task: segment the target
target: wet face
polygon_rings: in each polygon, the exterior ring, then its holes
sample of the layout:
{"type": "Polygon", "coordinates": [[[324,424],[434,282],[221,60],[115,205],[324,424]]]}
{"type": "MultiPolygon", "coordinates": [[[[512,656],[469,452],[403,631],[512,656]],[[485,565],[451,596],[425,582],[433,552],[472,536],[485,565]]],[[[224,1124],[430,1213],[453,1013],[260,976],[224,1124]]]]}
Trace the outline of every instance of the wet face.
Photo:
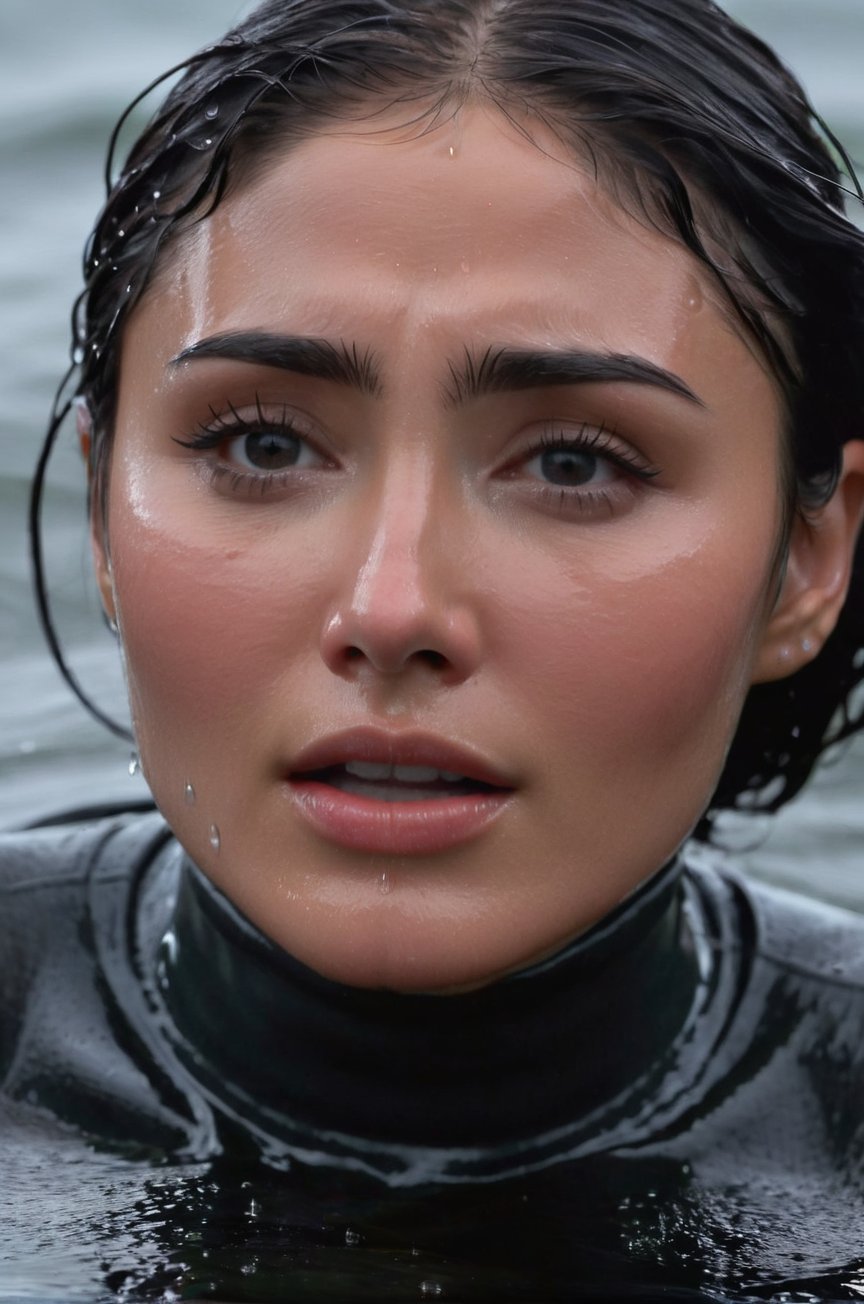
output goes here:
{"type": "Polygon", "coordinates": [[[160,806],[190,855],[263,931],[306,963],[337,980],[402,989],[444,989],[484,982],[553,950],[595,921],[675,853],[710,798],[759,655],[773,594],[772,560],[780,527],[778,402],[770,379],[724,315],[699,267],[679,245],[628,217],[553,140],[541,151],[491,109],[476,108],[421,138],[358,129],[311,139],[228,199],[194,233],[126,327],[109,503],[110,563],[98,554],[103,593],[120,624],[142,764],[160,806]]]}

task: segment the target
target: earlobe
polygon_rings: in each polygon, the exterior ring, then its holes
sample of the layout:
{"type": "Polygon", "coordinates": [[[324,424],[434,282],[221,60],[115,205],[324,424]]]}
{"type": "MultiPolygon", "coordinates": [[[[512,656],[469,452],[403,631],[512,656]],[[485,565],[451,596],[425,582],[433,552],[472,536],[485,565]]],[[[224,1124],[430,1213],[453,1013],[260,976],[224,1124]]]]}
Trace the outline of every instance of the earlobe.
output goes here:
{"type": "Polygon", "coordinates": [[[94,572],[104,612],[108,621],[112,628],[116,627],[116,606],[112,568],[103,529],[95,517],[91,524],[90,538],[94,572]]]}
{"type": "Polygon", "coordinates": [[[752,682],[757,683],[780,679],[792,674],[814,659],[835,628],[849,585],[856,544],[864,515],[864,441],[855,440],[845,446],[841,474],[833,495],[825,505],[807,517],[796,515],[790,538],[787,564],[781,591],[766,625],[756,658],[752,682]]]}

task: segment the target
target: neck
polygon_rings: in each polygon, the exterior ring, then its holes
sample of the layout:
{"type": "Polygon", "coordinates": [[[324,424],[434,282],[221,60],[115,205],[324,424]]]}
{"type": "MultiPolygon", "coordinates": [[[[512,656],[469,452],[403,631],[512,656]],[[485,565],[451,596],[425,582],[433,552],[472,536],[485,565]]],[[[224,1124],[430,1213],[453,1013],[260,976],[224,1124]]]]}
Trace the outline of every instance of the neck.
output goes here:
{"type": "Polygon", "coordinates": [[[191,864],[183,867],[172,923],[159,957],[161,987],[180,1054],[204,1086],[270,1132],[297,1129],[397,1146],[494,1148],[537,1138],[615,1104],[660,1070],[691,1006],[697,979],[696,965],[682,920],[679,866],[665,867],[601,922],[559,954],[483,988],[456,995],[405,995],[346,987],[321,977],[282,951],[257,930],[191,864]]]}

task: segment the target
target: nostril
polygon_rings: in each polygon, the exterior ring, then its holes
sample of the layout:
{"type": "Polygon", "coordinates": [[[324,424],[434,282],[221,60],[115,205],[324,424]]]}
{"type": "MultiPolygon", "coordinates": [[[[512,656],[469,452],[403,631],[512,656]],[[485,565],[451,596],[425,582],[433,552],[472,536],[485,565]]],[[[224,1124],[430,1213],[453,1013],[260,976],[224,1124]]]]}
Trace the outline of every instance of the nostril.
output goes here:
{"type": "MultiPolygon", "coordinates": [[[[445,668],[448,664],[448,660],[445,655],[433,649],[420,649],[415,653],[409,654],[409,659],[417,659],[424,662],[431,668],[437,670],[445,668]]],[[[344,650],[345,661],[355,661],[359,659],[364,659],[368,656],[361,648],[355,645],[350,645],[344,650]]]]}

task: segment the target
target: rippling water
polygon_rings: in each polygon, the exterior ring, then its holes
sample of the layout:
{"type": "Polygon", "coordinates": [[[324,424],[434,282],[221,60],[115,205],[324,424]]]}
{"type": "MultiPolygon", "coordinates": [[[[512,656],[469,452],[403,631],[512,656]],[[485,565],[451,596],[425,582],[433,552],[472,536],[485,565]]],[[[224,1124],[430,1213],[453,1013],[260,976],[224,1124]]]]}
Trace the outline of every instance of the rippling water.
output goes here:
{"type": "MultiPolygon", "coordinates": [[[[67,313],[77,287],[79,252],[99,202],[102,155],[109,125],[135,89],[194,47],[217,35],[240,9],[230,0],[152,0],[139,4],[110,0],[4,0],[0,17],[3,76],[0,80],[0,159],[5,184],[0,214],[0,310],[4,315],[4,415],[0,469],[0,657],[5,671],[0,682],[0,824],[32,817],[64,805],[143,794],[143,780],[127,777],[128,751],[89,721],[68,693],[45,654],[31,607],[25,537],[25,488],[53,387],[65,361],[67,313]]],[[[804,79],[818,105],[858,158],[864,157],[864,7],[861,0],[740,0],[728,7],[769,37],[804,79]]],[[[824,774],[781,820],[751,861],[756,870],[821,896],[864,907],[864,879],[861,875],[863,747],[824,774]]],[[[101,625],[95,596],[86,583],[87,561],[80,468],[71,448],[63,448],[54,469],[47,509],[56,610],[78,672],[104,703],[122,712],[123,694],[112,641],[101,625]]]]}

